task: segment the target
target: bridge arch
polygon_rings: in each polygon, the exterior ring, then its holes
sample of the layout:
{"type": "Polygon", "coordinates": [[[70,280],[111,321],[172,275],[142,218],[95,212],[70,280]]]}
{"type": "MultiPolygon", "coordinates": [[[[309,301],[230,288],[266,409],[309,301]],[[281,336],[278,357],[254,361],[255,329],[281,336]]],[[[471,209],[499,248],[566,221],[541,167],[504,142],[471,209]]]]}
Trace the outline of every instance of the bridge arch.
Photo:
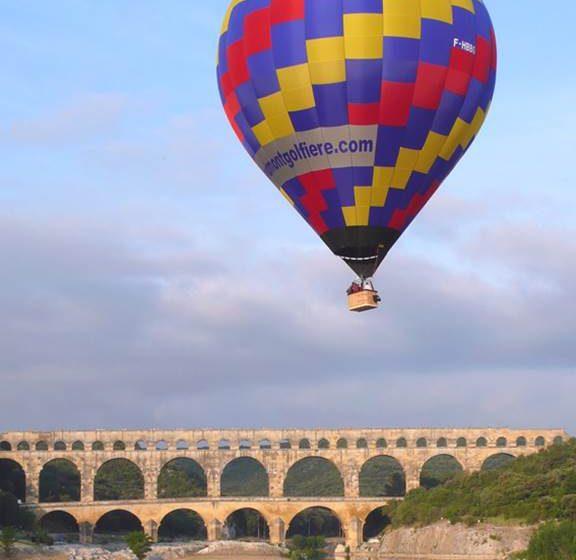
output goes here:
{"type": "Polygon", "coordinates": [[[254,539],[268,541],[270,540],[270,524],[264,514],[257,509],[251,508],[241,508],[234,511],[228,515],[224,523],[223,533],[225,538],[230,540],[245,539],[254,539]]]}
{"type": "Polygon", "coordinates": [[[482,436],[476,439],[476,447],[479,448],[483,448],[487,447],[488,443],[486,438],[482,436]]]}
{"type": "Polygon", "coordinates": [[[83,442],[78,440],[73,442],[72,447],[71,446],[72,451],[85,451],[85,446],[83,442]]]}
{"type": "Polygon", "coordinates": [[[283,490],[284,497],[344,497],[344,483],[342,475],[336,464],[332,461],[322,457],[312,456],[301,459],[296,462],[289,468],[284,481],[283,490]]]}
{"type": "Polygon", "coordinates": [[[380,507],[371,511],[367,516],[363,524],[362,537],[363,542],[366,542],[372,538],[378,537],[391,523],[391,519],[386,512],[385,508],[380,507]]]}
{"type": "Polygon", "coordinates": [[[99,467],[94,480],[94,501],[103,501],[139,500],[144,498],[144,476],[139,466],[134,462],[124,458],[117,458],[106,461],[99,467]]]}
{"type": "Polygon", "coordinates": [[[463,468],[460,462],[454,456],[447,454],[442,454],[429,458],[424,464],[421,470],[420,477],[420,486],[427,489],[430,489],[443,484],[454,477],[463,472],[463,468]]]}
{"type": "Polygon", "coordinates": [[[158,498],[164,499],[192,497],[206,497],[208,492],[207,487],[207,477],[204,469],[201,464],[191,458],[183,457],[177,457],[165,463],[162,467],[158,476],[157,485],[157,494],[158,498]]]}
{"type": "Polygon", "coordinates": [[[20,463],[11,459],[0,459],[0,490],[2,490],[10,493],[23,502],[26,500],[26,474],[24,469],[20,463]]]}
{"type": "Polygon", "coordinates": [[[427,448],[428,446],[428,442],[426,438],[422,437],[421,437],[417,439],[416,443],[416,447],[419,448],[427,448]]]}
{"type": "Polygon", "coordinates": [[[208,540],[207,527],[204,519],[197,511],[190,509],[183,508],[174,510],[165,515],[159,525],[158,534],[160,542],[168,542],[176,540],[188,540],[192,541],[199,540],[208,540]]]}
{"type": "Polygon", "coordinates": [[[79,467],[69,459],[57,458],[49,461],[44,464],[39,477],[39,502],[44,503],[79,502],[81,498],[81,477],[79,467]]]}
{"type": "Polygon", "coordinates": [[[497,453],[488,457],[483,463],[481,469],[483,471],[488,471],[498,469],[503,467],[509,464],[514,461],[516,457],[510,453],[497,453]]]}
{"type": "Polygon", "coordinates": [[[94,527],[94,532],[97,542],[105,542],[109,540],[116,540],[122,538],[128,534],[135,531],[144,532],[143,524],[138,516],[132,512],[125,509],[114,509],[102,515],[97,521],[94,527]]]}
{"type": "Polygon", "coordinates": [[[388,447],[388,443],[386,439],[384,438],[378,438],[376,442],[376,449],[384,449],[388,447]]]}
{"type": "Polygon", "coordinates": [[[496,447],[503,448],[507,447],[508,446],[508,442],[506,437],[500,436],[502,437],[498,437],[496,443],[496,447]]]}
{"type": "Polygon", "coordinates": [[[285,538],[290,539],[297,535],[308,536],[323,536],[327,538],[345,538],[345,530],[341,519],[337,513],[332,509],[324,506],[313,506],[304,508],[296,513],[289,522],[285,538]]]}
{"type": "Polygon", "coordinates": [[[155,449],[158,451],[165,451],[169,450],[169,443],[165,440],[158,440],[155,445],[155,449]]]}
{"type": "Polygon", "coordinates": [[[249,439],[244,438],[239,441],[239,450],[244,451],[250,450],[252,447],[252,441],[249,439]]]}
{"type": "Polygon", "coordinates": [[[5,440],[1,440],[3,441],[0,441],[0,451],[12,451],[12,447],[11,443],[5,440]]]}
{"type": "Polygon", "coordinates": [[[20,451],[30,451],[30,444],[26,441],[20,441],[17,446],[17,450],[20,451]]]}
{"type": "Polygon", "coordinates": [[[359,480],[360,497],[400,497],[406,495],[406,478],[404,470],[401,464],[396,458],[385,455],[378,455],[367,460],[363,465],[360,471],[359,480]]]}
{"type": "Polygon", "coordinates": [[[221,484],[221,497],[258,497],[269,496],[269,475],[264,465],[259,461],[252,457],[238,457],[228,462],[222,471],[220,484],[221,484]]]}
{"type": "Polygon", "coordinates": [[[78,542],[79,538],[79,525],[77,519],[69,512],[62,510],[58,510],[49,512],[43,515],[40,520],[40,527],[54,539],[63,540],[66,542],[73,543],[78,542]]]}

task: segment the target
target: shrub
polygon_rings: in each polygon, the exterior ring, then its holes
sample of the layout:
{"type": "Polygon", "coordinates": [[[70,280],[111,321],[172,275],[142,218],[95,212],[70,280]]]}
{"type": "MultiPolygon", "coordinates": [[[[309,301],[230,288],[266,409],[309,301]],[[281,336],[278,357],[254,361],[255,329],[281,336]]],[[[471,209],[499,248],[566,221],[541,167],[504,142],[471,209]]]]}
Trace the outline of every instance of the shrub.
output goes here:
{"type": "Polygon", "coordinates": [[[493,470],[460,475],[440,486],[430,490],[418,489],[409,493],[403,502],[393,504],[389,511],[393,526],[423,526],[446,518],[453,523],[460,522],[470,525],[483,521],[497,518],[501,521],[511,521],[531,524],[558,519],[576,520],[576,439],[560,445],[556,445],[537,454],[519,458],[503,467],[493,470]]]}
{"type": "Polygon", "coordinates": [[[326,557],[324,550],[326,543],[324,537],[305,537],[298,535],[292,539],[290,558],[292,560],[320,560],[326,557]]]}
{"type": "Polygon", "coordinates": [[[127,536],[126,541],[128,547],[134,555],[139,560],[144,560],[152,548],[152,541],[151,537],[139,531],[136,531],[131,533],[127,536]]]}
{"type": "Polygon", "coordinates": [[[54,544],[53,538],[43,529],[39,527],[35,527],[31,537],[32,542],[39,544],[51,546],[54,544]]]}
{"type": "Polygon", "coordinates": [[[14,554],[17,534],[16,528],[5,526],[0,533],[0,547],[3,553],[6,557],[10,557],[14,554]]]}
{"type": "Polygon", "coordinates": [[[576,557],[576,522],[570,521],[565,521],[561,522],[551,522],[544,525],[537,531],[531,540],[528,550],[524,556],[525,560],[574,560],[576,557]]]}
{"type": "Polygon", "coordinates": [[[18,523],[19,506],[18,501],[13,494],[0,490],[0,527],[5,526],[16,526],[18,523]]]}

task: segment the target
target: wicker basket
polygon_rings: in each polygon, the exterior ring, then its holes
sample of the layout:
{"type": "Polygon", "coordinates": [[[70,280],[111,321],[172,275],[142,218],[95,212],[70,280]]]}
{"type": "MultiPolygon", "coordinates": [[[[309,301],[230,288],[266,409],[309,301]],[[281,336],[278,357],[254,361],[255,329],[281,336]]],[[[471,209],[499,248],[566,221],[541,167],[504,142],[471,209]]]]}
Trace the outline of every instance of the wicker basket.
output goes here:
{"type": "Polygon", "coordinates": [[[378,308],[378,292],[370,290],[363,290],[349,295],[348,299],[349,311],[362,312],[378,308]]]}

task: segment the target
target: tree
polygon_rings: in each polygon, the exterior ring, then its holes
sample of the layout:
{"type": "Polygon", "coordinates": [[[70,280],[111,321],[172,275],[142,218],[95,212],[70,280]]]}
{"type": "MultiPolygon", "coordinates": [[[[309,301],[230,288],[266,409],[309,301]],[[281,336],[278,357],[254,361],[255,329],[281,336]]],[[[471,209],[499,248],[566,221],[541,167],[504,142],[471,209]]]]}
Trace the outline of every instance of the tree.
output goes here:
{"type": "Polygon", "coordinates": [[[326,544],[324,537],[305,537],[298,535],[293,538],[292,543],[290,557],[291,560],[321,560],[327,557],[324,551],[326,544]]]}
{"type": "Polygon", "coordinates": [[[573,560],[576,556],[576,523],[571,521],[565,521],[560,523],[550,522],[544,525],[536,532],[531,541],[527,552],[524,557],[528,560],[573,560]]]}
{"type": "Polygon", "coordinates": [[[0,526],[15,526],[18,524],[19,506],[17,498],[11,493],[0,490],[0,526]]]}
{"type": "Polygon", "coordinates": [[[16,531],[13,527],[7,526],[2,529],[0,533],[0,547],[5,557],[11,557],[15,550],[16,537],[17,535],[16,531]]]}
{"type": "Polygon", "coordinates": [[[126,539],[126,543],[131,551],[138,560],[144,560],[152,548],[152,541],[151,537],[139,531],[136,531],[129,534],[126,539]]]}

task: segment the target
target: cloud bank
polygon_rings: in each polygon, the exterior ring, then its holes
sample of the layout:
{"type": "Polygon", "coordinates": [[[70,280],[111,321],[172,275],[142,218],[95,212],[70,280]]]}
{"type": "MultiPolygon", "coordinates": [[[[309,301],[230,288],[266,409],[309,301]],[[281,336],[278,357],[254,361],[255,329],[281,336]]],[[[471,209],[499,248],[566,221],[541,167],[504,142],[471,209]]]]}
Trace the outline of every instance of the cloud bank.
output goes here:
{"type": "Polygon", "coordinates": [[[0,422],[6,429],[72,427],[279,426],[445,425],[498,424],[576,427],[571,425],[576,357],[576,304],[571,294],[576,278],[576,237],[561,231],[544,231],[530,222],[477,233],[451,242],[451,262],[441,263],[409,250],[396,250],[383,268],[378,282],[384,299],[380,312],[353,316],[347,312],[343,292],[350,274],[320,246],[311,250],[295,247],[273,255],[256,245],[245,249],[257,255],[229,254],[224,247],[208,249],[185,230],[174,244],[175,232],[139,231],[137,237],[128,228],[50,221],[39,223],[4,216],[0,221],[0,253],[5,263],[0,272],[0,377],[5,388],[0,394],[0,422]]]}

